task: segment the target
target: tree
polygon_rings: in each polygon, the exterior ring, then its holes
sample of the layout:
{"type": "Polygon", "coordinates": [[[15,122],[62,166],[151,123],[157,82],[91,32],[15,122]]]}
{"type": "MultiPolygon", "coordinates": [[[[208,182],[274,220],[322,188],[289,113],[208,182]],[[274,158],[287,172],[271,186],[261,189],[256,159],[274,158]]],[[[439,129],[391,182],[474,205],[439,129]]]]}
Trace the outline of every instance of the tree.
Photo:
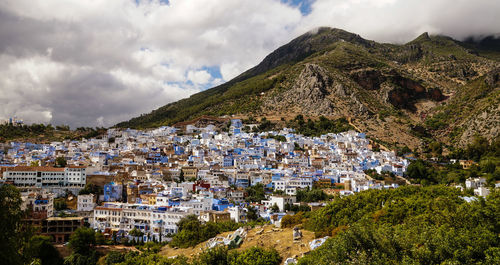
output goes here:
{"type": "Polygon", "coordinates": [[[309,189],[309,187],[308,187],[304,189],[298,189],[297,192],[296,196],[297,202],[315,202],[322,201],[328,199],[328,195],[325,193],[320,189],[309,189]]]}
{"type": "Polygon", "coordinates": [[[431,178],[431,171],[430,167],[427,163],[420,159],[411,162],[407,169],[406,174],[406,175],[412,179],[417,180],[430,180],[431,178]]]}
{"type": "Polygon", "coordinates": [[[69,245],[73,252],[84,255],[88,255],[91,253],[92,249],[96,244],[96,241],[95,232],[93,229],[84,227],[80,227],[70,236],[69,245]]]}
{"type": "Polygon", "coordinates": [[[275,249],[271,249],[267,250],[259,247],[252,247],[252,248],[238,253],[234,255],[230,256],[229,264],[234,265],[276,265],[281,264],[282,259],[279,254],[275,249]]]}
{"type": "Polygon", "coordinates": [[[15,187],[11,185],[2,185],[0,188],[0,233],[1,237],[0,244],[0,259],[3,264],[22,264],[22,254],[21,252],[24,244],[29,237],[28,232],[21,222],[24,213],[21,209],[22,202],[19,190],[15,187]]]}
{"type": "Polygon", "coordinates": [[[95,234],[96,244],[99,245],[104,245],[106,241],[105,242],[105,238],[104,235],[100,232],[102,231],[97,231],[95,234]]]}
{"type": "Polygon", "coordinates": [[[193,260],[192,264],[195,265],[260,265],[276,265],[280,264],[282,259],[277,251],[273,249],[268,250],[258,247],[253,247],[244,251],[239,252],[237,251],[228,251],[228,249],[224,247],[216,247],[203,252],[200,254],[193,260]]]}
{"type": "Polygon", "coordinates": [[[70,237],[69,246],[72,251],[71,255],[65,258],[64,265],[95,265],[98,259],[98,255],[94,248],[96,244],[96,238],[94,229],[83,227],[79,227],[70,237]]]}
{"type": "Polygon", "coordinates": [[[279,212],[280,210],[277,204],[276,203],[271,207],[271,211],[275,213],[279,212]]]}
{"type": "Polygon", "coordinates": [[[125,256],[123,253],[116,251],[110,251],[106,256],[106,265],[110,265],[120,263],[125,261],[125,256]]]}
{"type": "Polygon", "coordinates": [[[258,214],[258,209],[254,207],[250,206],[248,207],[247,208],[247,219],[251,221],[253,221],[257,220],[260,216],[258,214]]]}
{"type": "Polygon", "coordinates": [[[189,215],[179,221],[177,225],[179,230],[177,234],[174,235],[170,244],[171,246],[185,248],[190,247],[216,236],[219,233],[236,230],[241,225],[232,221],[217,223],[211,222],[201,223],[196,215],[189,215]]]}
{"type": "Polygon", "coordinates": [[[80,195],[95,194],[99,194],[101,193],[100,189],[101,189],[100,187],[96,185],[91,183],[87,183],[84,188],[80,190],[78,194],[80,195]]]}
{"type": "Polygon", "coordinates": [[[63,260],[60,255],[51,242],[51,238],[46,236],[33,236],[29,241],[25,248],[24,253],[27,261],[30,262],[37,259],[39,260],[41,265],[59,265],[63,264],[63,260]]]}
{"type": "Polygon", "coordinates": [[[143,232],[136,228],[133,228],[130,232],[129,230],[129,235],[135,238],[142,238],[144,234],[143,232]]]}
{"type": "Polygon", "coordinates": [[[435,142],[431,142],[428,146],[432,154],[436,156],[440,156],[442,153],[442,144],[440,142],[434,141],[435,142]]]}
{"type": "Polygon", "coordinates": [[[61,157],[57,157],[56,160],[56,167],[66,167],[67,163],[66,159],[64,157],[60,156],[61,157]]]}
{"type": "Polygon", "coordinates": [[[261,201],[266,199],[265,194],[265,188],[263,184],[259,183],[256,183],[258,184],[246,188],[246,193],[248,194],[245,199],[248,202],[256,202],[260,203],[261,201]]]}
{"type": "Polygon", "coordinates": [[[473,159],[471,160],[479,161],[483,155],[487,153],[489,149],[489,143],[487,139],[483,137],[477,136],[476,136],[471,144],[468,145],[466,151],[465,149],[465,153],[468,159],[473,159]]]}
{"type": "Polygon", "coordinates": [[[56,211],[59,211],[67,209],[67,205],[66,200],[65,198],[58,198],[54,200],[54,207],[56,211]]]}
{"type": "Polygon", "coordinates": [[[228,258],[228,251],[226,247],[217,247],[210,249],[202,253],[194,260],[193,264],[200,265],[229,265],[228,258]]]}
{"type": "Polygon", "coordinates": [[[65,258],[64,263],[64,265],[93,265],[97,264],[98,259],[98,255],[96,251],[92,250],[87,255],[83,255],[78,253],[73,253],[69,256],[65,258]]]}
{"type": "Polygon", "coordinates": [[[184,173],[182,169],[179,176],[179,182],[181,183],[185,181],[184,173]]]}

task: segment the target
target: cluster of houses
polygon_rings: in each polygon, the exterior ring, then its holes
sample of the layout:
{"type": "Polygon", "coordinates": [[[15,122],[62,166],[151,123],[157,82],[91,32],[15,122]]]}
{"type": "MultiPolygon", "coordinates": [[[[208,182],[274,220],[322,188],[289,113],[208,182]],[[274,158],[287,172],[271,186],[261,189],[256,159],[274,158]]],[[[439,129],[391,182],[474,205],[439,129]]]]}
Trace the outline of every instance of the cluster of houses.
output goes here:
{"type": "Polygon", "coordinates": [[[0,125],[7,125],[20,126],[24,125],[24,121],[16,117],[12,117],[4,120],[0,120],[0,125]]]}
{"type": "MultiPolygon", "coordinates": [[[[106,134],[98,138],[40,144],[12,142],[0,147],[0,166],[1,184],[13,184],[21,189],[25,208],[31,209],[31,222],[39,224],[43,233],[53,236],[56,241],[65,241],[74,229],[86,222],[95,229],[119,238],[128,237],[132,229],[140,230],[145,240],[165,241],[178,231],[177,224],[182,218],[192,214],[197,215],[200,220],[218,222],[232,220],[245,223],[249,207],[256,209],[258,216],[276,223],[283,216],[287,205],[297,204],[296,195],[298,190],[320,188],[327,193],[335,193],[343,196],[369,189],[396,188],[408,164],[407,160],[396,156],[394,152],[383,151],[375,152],[363,133],[351,131],[338,134],[328,134],[317,137],[307,137],[297,134],[291,129],[258,133],[245,133],[241,120],[233,119],[228,131],[222,132],[212,125],[200,128],[188,124],[185,128],[161,127],[153,130],[109,129],[106,134]],[[269,192],[263,201],[250,203],[245,200],[248,187],[260,184],[269,192]],[[53,205],[56,199],[73,197],[76,202],[73,208],[64,212],[67,217],[59,217],[53,205]],[[391,172],[396,176],[395,180],[375,180],[363,172],[368,169],[391,172]],[[58,164],[56,160],[65,159],[65,165],[58,164]],[[279,209],[279,213],[270,209],[274,207],[279,209]]],[[[309,206],[317,207],[317,203],[309,206]]]]}

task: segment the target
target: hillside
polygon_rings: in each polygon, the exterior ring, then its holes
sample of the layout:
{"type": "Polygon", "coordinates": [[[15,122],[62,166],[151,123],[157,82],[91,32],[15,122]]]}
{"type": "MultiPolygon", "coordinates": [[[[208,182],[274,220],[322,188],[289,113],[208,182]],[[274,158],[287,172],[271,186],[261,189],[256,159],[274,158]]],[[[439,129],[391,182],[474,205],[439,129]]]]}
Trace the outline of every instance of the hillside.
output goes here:
{"type": "MultiPolygon", "coordinates": [[[[395,189],[371,190],[359,192],[352,196],[336,197],[324,207],[310,212],[300,212],[295,215],[288,215],[281,220],[282,228],[276,228],[271,225],[266,225],[248,230],[245,238],[240,246],[230,250],[225,247],[206,248],[206,241],[191,248],[174,249],[169,246],[160,247],[150,243],[148,247],[142,247],[143,252],[111,253],[102,259],[107,264],[183,264],[187,265],[224,264],[284,264],[285,259],[292,257],[298,259],[298,264],[496,264],[500,261],[499,242],[499,192],[495,189],[487,198],[469,197],[472,192],[444,186],[406,186],[395,189]],[[322,245],[311,251],[309,243],[315,238],[322,238],[326,239],[322,245]],[[300,226],[303,237],[297,240],[293,240],[292,231],[294,226],[300,226]]],[[[218,235],[224,237],[233,232],[218,235]]]]}
{"type": "Polygon", "coordinates": [[[314,119],[320,116],[331,118],[347,118],[354,126],[366,132],[369,136],[393,147],[407,145],[412,148],[425,148],[426,144],[436,140],[453,146],[464,145],[477,133],[491,140],[499,135],[500,111],[500,52],[496,45],[499,41],[491,36],[479,42],[471,40],[460,42],[444,36],[430,36],[425,33],[405,45],[384,44],[364,39],[358,35],[338,29],[321,28],[314,32],[306,33],[268,55],[262,62],[229,82],[196,94],[125,122],[119,123],[117,127],[142,128],[169,125],[207,115],[213,116],[232,115],[239,117],[267,117],[271,120],[291,120],[301,113],[304,117],[314,119]]]}
{"type": "Polygon", "coordinates": [[[37,143],[49,143],[54,141],[73,140],[77,139],[97,137],[105,132],[106,128],[98,128],[82,127],[72,130],[67,126],[56,126],[55,129],[52,125],[36,124],[16,126],[8,124],[2,124],[0,127],[0,143],[3,143],[11,141],[30,142],[37,143]]]}
{"type": "Polygon", "coordinates": [[[500,227],[498,211],[499,195],[497,190],[485,198],[475,198],[468,201],[465,194],[458,189],[441,186],[418,187],[408,186],[392,190],[375,190],[365,191],[352,196],[336,199],[325,207],[313,213],[306,223],[306,227],[313,230],[318,236],[331,235],[324,245],[306,255],[298,264],[497,264],[500,259],[498,232],[500,227]]]}
{"type": "MultiPolygon", "coordinates": [[[[272,248],[277,250],[282,257],[286,258],[296,256],[301,256],[310,250],[308,243],[314,239],[314,232],[302,230],[303,238],[294,242],[293,237],[293,229],[291,228],[276,229],[273,225],[266,225],[262,227],[258,227],[248,230],[247,235],[242,244],[238,248],[239,251],[249,249],[256,246],[266,248],[272,248]]],[[[190,258],[200,254],[208,248],[206,246],[207,240],[194,247],[185,249],[179,248],[172,248],[168,245],[162,248],[161,256],[172,257],[183,255],[190,258]]],[[[220,237],[225,237],[234,232],[225,232],[217,236],[220,237]]]]}

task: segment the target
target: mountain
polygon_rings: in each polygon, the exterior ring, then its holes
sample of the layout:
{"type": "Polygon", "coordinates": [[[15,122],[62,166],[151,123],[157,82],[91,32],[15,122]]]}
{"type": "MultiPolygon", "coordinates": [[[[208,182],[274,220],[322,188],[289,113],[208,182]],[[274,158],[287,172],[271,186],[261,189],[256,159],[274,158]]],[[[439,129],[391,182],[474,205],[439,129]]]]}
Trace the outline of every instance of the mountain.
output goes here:
{"type": "Polygon", "coordinates": [[[421,147],[423,143],[438,141],[451,145],[465,145],[476,133],[490,139],[498,137],[500,128],[500,51],[496,45],[499,41],[494,37],[488,37],[478,41],[471,39],[461,42],[445,36],[431,36],[425,33],[408,43],[401,45],[381,43],[364,39],[358,35],[339,29],[324,27],[302,35],[271,53],[259,64],[226,83],[164,106],[149,113],[118,124],[117,127],[145,128],[172,124],[206,115],[216,116],[231,115],[238,117],[264,117],[276,121],[293,119],[299,114],[312,119],[322,116],[329,118],[347,118],[355,127],[374,139],[391,146],[421,147]]]}

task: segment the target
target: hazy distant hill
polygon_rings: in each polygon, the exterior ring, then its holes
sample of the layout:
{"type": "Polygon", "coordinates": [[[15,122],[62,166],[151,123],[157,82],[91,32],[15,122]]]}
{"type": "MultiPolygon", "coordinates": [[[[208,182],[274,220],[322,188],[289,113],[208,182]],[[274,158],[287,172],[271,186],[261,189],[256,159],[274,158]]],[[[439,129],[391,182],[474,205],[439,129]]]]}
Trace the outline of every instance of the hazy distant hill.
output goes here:
{"type": "Polygon", "coordinates": [[[162,107],[149,113],[118,124],[117,126],[141,128],[168,125],[206,115],[218,116],[227,115],[262,117],[277,120],[281,118],[291,119],[300,113],[309,119],[323,115],[331,118],[346,117],[357,127],[375,138],[392,145],[418,147],[424,141],[438,140],[446,143],[462,145],[477,133],[491,139],[500,135],[500,49],[497,45],[500,41],[492,36],[477,42],[470,40],[462,42],[443,36],[430,36],[425,33],[405,45],[384,44],[364,39],[358,35],[338,29],[322,28],[314,32],[306,33],[268,55],[262,62],[229,82],[162,107]]]}

